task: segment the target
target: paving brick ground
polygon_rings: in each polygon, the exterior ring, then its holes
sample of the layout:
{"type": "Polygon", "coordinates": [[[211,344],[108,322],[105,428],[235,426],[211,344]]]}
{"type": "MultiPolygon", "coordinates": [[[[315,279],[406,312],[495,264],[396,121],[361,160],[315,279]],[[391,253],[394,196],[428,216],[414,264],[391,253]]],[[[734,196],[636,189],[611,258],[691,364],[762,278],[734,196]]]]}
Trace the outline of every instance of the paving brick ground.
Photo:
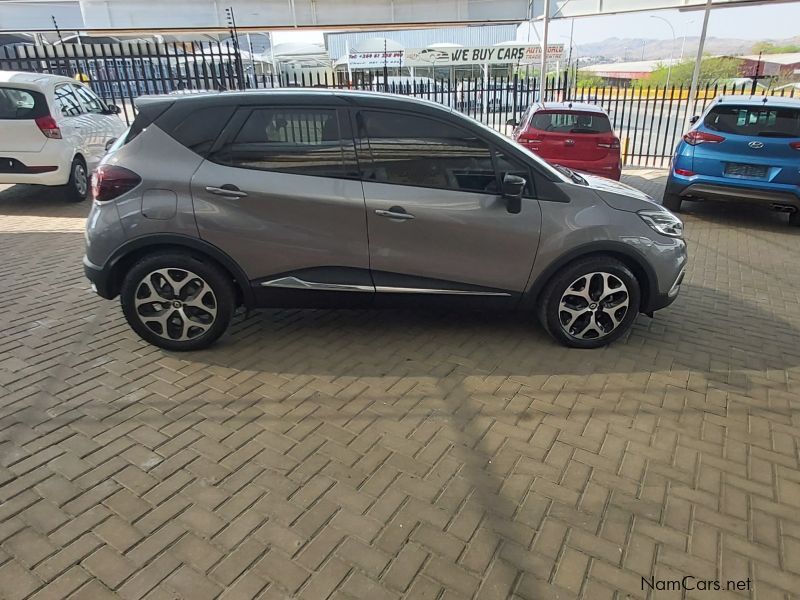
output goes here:
{"type": "MultiPolygon", "coordinates": [[[[0,597],[7,599],[387,598],[573,599],[681,598],[681,592],[643,592],[642,577],[752,580],[751,591],[687,592],[683,598],[797,598],[800,588],[800,235],[779,214],[695,204],[685,214],[692,261],[680,300],[653,320],[641,315],[629,339],[599,351],[566,350],[554,344],[528,316],[433,312],[264,311],[238,318],[230,334],[211,350],[189,355],[168,354],[143,343],[126,327],[117,304],[92,297],[80,270],[84,205],[65,205],[51,195],[16,189],[0,192],[0,597]]],[[[663,172],[633,171],[626,181],[660,196],[663,172]]]]}

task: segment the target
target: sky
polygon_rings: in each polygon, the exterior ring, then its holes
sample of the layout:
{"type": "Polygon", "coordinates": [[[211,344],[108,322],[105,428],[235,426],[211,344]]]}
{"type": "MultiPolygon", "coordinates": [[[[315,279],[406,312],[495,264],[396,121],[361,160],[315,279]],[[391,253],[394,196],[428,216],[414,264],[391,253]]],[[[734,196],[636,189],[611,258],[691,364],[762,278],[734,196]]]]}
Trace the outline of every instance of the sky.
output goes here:
{"type": "MultiPolygon", "coordinates": [[[[676,38],[695,36],[699,35],[702,23],[702,11],[681,12],[672,10],[587,18],[574,19],[574,44],[598,42],[611,37],[629,38],[670,39],[672,35],[668,24],[650,17],[656,15],[669,21],[674,28],[676,38]]],[[[708,36],[749,39],[753,40],[778,39],[800,35],[800,1],[789,3],[718,9],[711,12],[708,36]]],[[[275,43],[292,42],[322,42],[322,31],[283,31],[274,33],[275,43]]],[[[563,19],[551,22],[550,35],[553,42],[562,42],[569,39],[571,20],[563,19]]],[[[526,40],[527,32],[523,24],[518,35],[520,40],[526,40]]],[[[539,39],[532,32],[530,38],[534,43],[539,39]]]]}

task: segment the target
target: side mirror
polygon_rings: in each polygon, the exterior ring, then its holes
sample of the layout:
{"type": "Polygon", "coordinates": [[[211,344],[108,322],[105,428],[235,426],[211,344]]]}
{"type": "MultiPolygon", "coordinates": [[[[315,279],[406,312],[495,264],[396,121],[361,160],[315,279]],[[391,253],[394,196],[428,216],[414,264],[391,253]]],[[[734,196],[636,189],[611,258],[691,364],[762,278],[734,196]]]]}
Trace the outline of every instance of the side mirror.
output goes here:
{"type": "Polygon", "coordinates": [[[521,206],[522,194],[527,182],[524,178],[510,174],[506,174],[503,180],[502,189],[503,187],[503,197],[505,198],[507,206],[507,211],[512,214],[517,214],[521,212],[521,206]]]}
{"type": "Polygon", "coordinates": [[[691,117],[689,121],[691,124],[695,124],[700,119],[699,115],[695,115],[691,117]]]}
{"type": "Polygon", "coordinates": [[[108,104],[110,105],[107,105],[108,110],[108,114],[120,114],[121,110],[119,106],[112,104],[108,104]]]}
{"type": "Polygon", "coordinates": [[[506,125],[512,126],[516,127],[518,124],[517,120],[513,118],[511,118],[506,121],[506,125]]]}

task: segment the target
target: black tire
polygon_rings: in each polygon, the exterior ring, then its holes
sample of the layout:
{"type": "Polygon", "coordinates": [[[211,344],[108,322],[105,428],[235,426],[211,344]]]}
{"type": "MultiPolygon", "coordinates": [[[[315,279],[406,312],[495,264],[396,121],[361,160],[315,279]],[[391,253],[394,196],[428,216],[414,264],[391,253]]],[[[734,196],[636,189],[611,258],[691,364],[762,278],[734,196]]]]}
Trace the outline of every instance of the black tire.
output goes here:
{"type": "Polygon", "coordinates": [[[126,275],[121,288],[120,297],[123,312],[131,328],[144,340],[156,346],[173,351],[189,351],[203,349],[214,343],[226,330],[236,307],[234,289],[229,275],[214,263],[186,253],[175,251],[147,256],[135,264],[126,275]],[[165,270],[179,284],[183,284],[179,289],[180,295],[176,297],[173,289],[161,275],[155,275],[156,281],[165,284],[158,290],[151,276],[146,283],[145,278],[160,270],[165,270]],[[149,292],[160,301],[136,306],[137,295],[145,299],[144,292],[149,292]],[[195,302],[200,296],[205,307],[183,305],[183,301],[195,302]],[[166,336],[162,335],[164,327],[156,320],[164,316],[167,324],[166,336]],[[198,294],[202,289],[199,284],[202,280],[208,287],[208,291],[198,294]],[[187,319],[187,326],[183,320],[188,315],[198,320],[187,319]],[[155,317],[148,320],[150,326],[143,321],[148,316],[155,317]],[[162,301],[170,298],[170,291],[173,299],[167,302],[162,301]],[[162,312],[156,312],[160,304],[162,312]],[[190,298],[194,289],[196,295],[190,298]],[[180,339],[181,335],[190,339],[180,339]],[[189,274],[197,276],[194,280],[189,274]],[[187,273],[179,278],[182,272],[187,273]]]}
{"type": "Polygon", "coordinates": [[[82,202],[88,197],[90,180],[86,164],[82,157],[76,156],[73,160],[70,169],[70,176],[67,184],[62,188],[65,200],[68,202],[82,202]]]}
{"type": "Polygon", "coordinates": [[[665,192],[663,197],[662,204],[665,208],[675,213],[680,212],[681,209],[682,199],[679,195],[671,193],[665,192]]]}
{"type": "Polygon", "coordinates": [[[789,224],[795,226],[800,227],[800,211],[796,211],[789,214],[789,224]]]}
{"type": "MultiPolygon", "coordinates": [[[[627,333],[633,324],[639,311],[641,294],[639,282],[627,266],[618,260],[608,256],[596,256],[579,259],[563,268],[547,283],[538,303],[538,315],[544,329],[556,340],[567,347],[589,349],[602,347],[618,339],[627,333]],[[623,284],[627,291],[628,306],[626,312],[615,315],[620,319],[619,325],[600,335],[600,328],[595,329],[598,336],[594,338],[581,338],[570,334],[562,324],[561,300],[570,286],[583,276],[597,272],[607,273],[623,284]]],[[[588,320],[603,325],[613,325],[613,321],[607,315],[602,302],[598,302],[597,307],[589,312],[588,320]]],[[[589,323],[576,318],[574,326],[589,323]]]]}

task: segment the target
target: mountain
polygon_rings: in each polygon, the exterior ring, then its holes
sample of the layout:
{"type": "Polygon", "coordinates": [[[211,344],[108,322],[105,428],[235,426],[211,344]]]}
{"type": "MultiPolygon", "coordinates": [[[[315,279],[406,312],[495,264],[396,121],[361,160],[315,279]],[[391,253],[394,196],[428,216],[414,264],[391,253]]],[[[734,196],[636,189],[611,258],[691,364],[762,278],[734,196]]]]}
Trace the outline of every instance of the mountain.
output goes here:
{"type": "MultiPolygon", "coordinates": [[[[600,42],[576,45],[575,50],[584,63],[593,63],[667,59],[671,55],[678,59],[683,51],[684,60],[693,60],[699,44],[699,36],[685,37],[677,37],[673,48],[672,40],[637,38],[622,38],[612,37],[600,42]]],[[[704,52],[711,55],[738,55],[751,53],[756,42],[742,39],[707,37],[704,52]]],[[[763,40],[778,45],[800,44],[800,35],[790,38],[775,40],[763,40]]]]}

